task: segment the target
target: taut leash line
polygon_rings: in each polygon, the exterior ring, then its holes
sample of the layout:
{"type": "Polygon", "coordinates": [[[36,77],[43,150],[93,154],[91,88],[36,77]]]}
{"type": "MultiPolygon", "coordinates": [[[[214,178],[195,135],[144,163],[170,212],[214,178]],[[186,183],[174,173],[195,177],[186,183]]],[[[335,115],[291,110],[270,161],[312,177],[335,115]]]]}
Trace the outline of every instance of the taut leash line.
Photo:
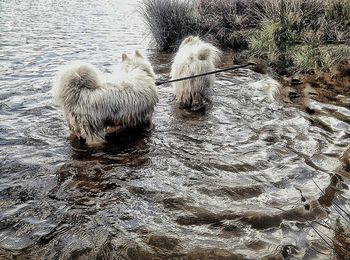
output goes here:
{"type": "Polygon", "coordinates": [[[251,62],[243,65],[238,65],[236,66],[223,69],[221,69],[210,72],[185,77],[171,80],[165,81],[159,81],[154,84],[157,86],[169,83],[181,81],[186,80],[203,76],[214,74],[227,71],[234,70],[250,66],[255,66],[256,64],[251,62]]]}

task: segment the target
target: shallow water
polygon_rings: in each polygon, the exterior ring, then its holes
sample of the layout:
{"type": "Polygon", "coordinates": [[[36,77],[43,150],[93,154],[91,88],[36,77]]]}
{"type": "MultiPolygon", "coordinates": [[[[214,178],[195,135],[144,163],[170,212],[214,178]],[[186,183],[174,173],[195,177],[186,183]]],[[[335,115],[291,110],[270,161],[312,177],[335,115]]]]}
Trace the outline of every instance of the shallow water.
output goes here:
{"type": "MultiPolygon", "coordinates": [[[[203,113],[194,114],[179,110],[173,105],[174,91],[170,84],[159,87],[160,100],[154,116],[152,129],[141,133],[135,133],[99,150],[87,150],[79,147],[71,140],[61,111],[52,104],[50,91],[53,76],[58,66],[73,60],[89,61],[104,71],[111,71],[124,51],[131,52],[136,48],[146,51],[159,77],[166,78],[171,62],[171,55],[158,54],[148,48],[148,38],[136,11],[137,1],[91,1],[89,5],[76,1],[22,1],[6,0],[0,2],[0,74],[0,113],[1,119],[0,134],[0,259],[100,259],[164,259],[251,259],[288,256],[298,259],[329,259],[332,251],[305,219],[327,219],[324,210],[319,207],[318,201],[331,201],[334,196],[330,191],[325,196],[316,184],[323,190],[332,184],[344,189],[349,182],[349,175],[342,167],[340,156],[349,149],[350,129],[349,98],[341,97],[331,105],[312,101],[310,105],[318,112],[310,115],[295,107],[272,100],[269,89],[277,84],[273,79],[246,69],[219,75],[213,90],[212,105],[203,113]],[[342,176],[343,182],[336,181],[335,174],[342,176]]],[[[349,191],[345,188],[335,199],[338,205],[349,211],[349,191]]],[[[326,236],[333,237],[331,230],[317,226],[326,236]]],[[[331,217],[337,216],[330,206],[331,217]]]]}

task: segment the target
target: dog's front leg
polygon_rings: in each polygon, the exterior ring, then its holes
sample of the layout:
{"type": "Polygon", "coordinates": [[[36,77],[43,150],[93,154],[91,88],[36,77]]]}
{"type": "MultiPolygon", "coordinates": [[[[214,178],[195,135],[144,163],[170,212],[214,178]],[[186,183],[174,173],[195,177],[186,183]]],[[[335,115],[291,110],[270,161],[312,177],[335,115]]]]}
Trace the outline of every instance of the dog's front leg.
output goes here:
{"type": "Polygon", "coordinates": [[[121,126],[109,126],[105,128],[105,130],[106,134],[112,135],[110,134],[116,134],[120,133],[123,129],[123,127],[121,126]]]}

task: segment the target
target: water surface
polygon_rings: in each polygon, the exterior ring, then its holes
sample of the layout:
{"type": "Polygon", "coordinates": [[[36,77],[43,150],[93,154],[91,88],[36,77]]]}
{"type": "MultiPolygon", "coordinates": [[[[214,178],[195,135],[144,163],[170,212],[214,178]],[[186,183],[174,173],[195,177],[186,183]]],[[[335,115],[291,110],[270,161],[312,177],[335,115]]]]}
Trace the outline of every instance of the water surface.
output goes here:
{"type": "MultiPolygon", "coordinates": [[[[0,259],[162,259],[254,259],[274,256],[301,259],[329,259],[332,251],[305,219],[328,219],[325,211],[319,205],[318,201],[330,199],[320,191],[332,185],[343,189],[348,183],[349,174],[342,167],[341,157],[349,148],[350,131],[349,122],[349,98],[342,97],[331,105],[312,101],[310,105],[318,112],[311,115],[294,106],[272,100],[269,90],[278,83],[267,76],[244,69],[219,75],[213,90],[212,105],[203,113],[189,113],[178,109],[173,105],[174,90],[170,84],[159,87],[160,101],[156,109],[151,130],[134,134],[98,150],[89,150],[80,147],[71,140],[61,111],[52,104],[51,95],[52,78],[58,67],[73,60],[85,60],[108,72],[120,61],[121,54],[139,49],[147,53],[159,77],[166,78],[171,62],[171,55],[154,53],[136,10],[136,1],[55,1],[22,1],[6,0],[0,2],[0,74],[0,153],[0,259]]],[[[335,198],[336,203],[349,211],[349,193],[346,189],[335,198]]],[[[331,230],[317,226],[328,238],[333,236],[331,230]]],[[[225,60],[230,63],[230,54],[226,53],[225,60]]],[[[337,216],[330,206],[330,216],[337,216]]]]}

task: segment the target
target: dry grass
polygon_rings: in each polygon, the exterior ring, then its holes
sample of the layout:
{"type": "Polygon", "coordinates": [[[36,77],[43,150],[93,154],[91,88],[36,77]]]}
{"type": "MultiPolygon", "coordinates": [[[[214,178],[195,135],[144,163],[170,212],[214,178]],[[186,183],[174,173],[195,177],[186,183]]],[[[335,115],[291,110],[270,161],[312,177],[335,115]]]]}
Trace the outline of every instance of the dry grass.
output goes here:
{"type": "Polygon", "coordinates": [[[311,71],[328,69],[333,64],[341,59],[349,59],[347,44],[350,44],[350,2],[345,0],[205,0],[145,0],[141,6],[141,12],[154,40],[155,45],[162,51],[174,51],[181,40],[189,34],[198,35],[224,48],[243,49],[248,49],[251,56],[268,59],[271,65],[286,66],[294,65],[298,71],[311,71]],[[345,46],[345,50],[338,49],[330,55],[324,53],[322,45],[327,47],[330,43],[345,46]],[[301,54],[305,51],[306,55],[301,54]]]}
{"type": "Polygon", "coordinates": [[[306,45],[304,46],[296,46],[291,49],[289,54],[293,61],[294,69],[296,72],[307,73],[315,73],[319,71],[331,71],[332,67],[340,63],[345,60],[350,60],[350,45],[336,45],[318,46],[306,45]]]}
{"type": "Polygon", "coordinates": [[[278,60],[280,55],[280,51],[276,43],[275,39],[277,35],[281,28],[280,23],[273,20],[266,20],[262,26],[261,30],[255,34],[249,39],[250,45],[250,49],[254,56],[260,58],[267,59],[271,62],[274,62],[278,60]]]}
{"type": "Polygon", "coordinates": [[[153,37],[154,43],[160,51],[166,51],[173,50],[179,43],[182,39],[189,35],[198,33],[197,21],[193,14],[193,7],[190,1],[186,0],[145,0],[140,7],[140,11],[146,24],[148,27],[153,37]]]}

